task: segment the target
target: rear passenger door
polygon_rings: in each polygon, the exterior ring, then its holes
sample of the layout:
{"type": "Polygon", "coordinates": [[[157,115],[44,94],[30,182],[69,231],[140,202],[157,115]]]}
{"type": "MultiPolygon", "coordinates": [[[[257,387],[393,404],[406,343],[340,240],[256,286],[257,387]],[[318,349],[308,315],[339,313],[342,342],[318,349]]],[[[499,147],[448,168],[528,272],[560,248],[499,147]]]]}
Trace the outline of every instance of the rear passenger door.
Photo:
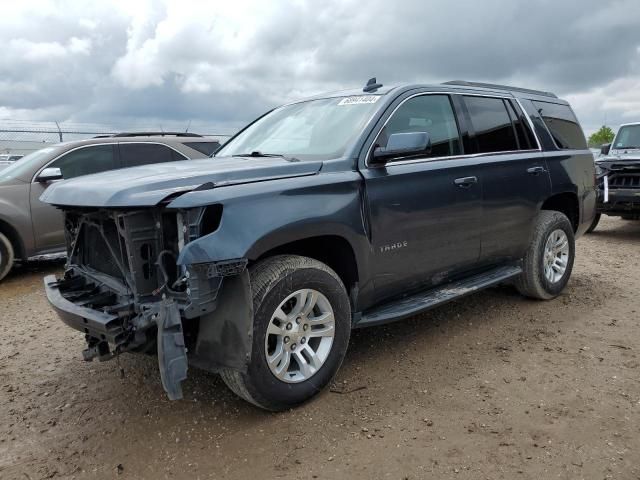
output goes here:
{"type": "Polygon", "coordinates": [[[493,265],[521,258],[528,245],[535,218],[542,202],[549,196],[551,189],[550,179],[543,154],[523,112],[515,98],[472,95],[462,95],[469,123],[470,143],[476,154],[483,159],[481,170],[483,196],[482,203],[481,252],[480,264],[493,265]]]}
{"type": "Polygon", "coordinates": [[[120,156],[123,168],[146,165],[150,164],[186,160],[187,157],[173,149],[165,145],[156,143],[147,143],[123,142],[119,144],[120,156]]]}

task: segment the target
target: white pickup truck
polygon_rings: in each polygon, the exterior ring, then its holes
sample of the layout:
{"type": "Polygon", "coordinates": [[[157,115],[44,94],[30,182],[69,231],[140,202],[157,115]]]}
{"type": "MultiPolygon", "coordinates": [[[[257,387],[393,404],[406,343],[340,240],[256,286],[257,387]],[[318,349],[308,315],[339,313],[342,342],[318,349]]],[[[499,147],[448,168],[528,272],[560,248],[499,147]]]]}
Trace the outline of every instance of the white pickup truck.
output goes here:
{"type": "Polygon", "coordinates": [[[640,220],[640,122],[621,125],[612,143],[601,147],[601,156],[596,159],[597,189],[598,196],[596,216],[587,233],[592,232],[596,227],[602,214],[621,217],[626,220],[640,220]]]}

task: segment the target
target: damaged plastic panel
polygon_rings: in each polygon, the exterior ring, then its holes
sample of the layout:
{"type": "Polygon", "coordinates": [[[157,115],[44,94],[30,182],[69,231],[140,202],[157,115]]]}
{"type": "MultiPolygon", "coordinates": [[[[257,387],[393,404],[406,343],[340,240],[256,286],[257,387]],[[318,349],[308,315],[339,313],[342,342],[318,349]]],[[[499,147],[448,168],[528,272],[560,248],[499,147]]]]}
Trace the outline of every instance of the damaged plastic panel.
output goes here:
{"type": "Polygon", "coordinates": [[[178,265],[177,260],[181,250],[192,241],[217,229],[222,207],[215,206],[170,212],[162,208],[127,210],[98,209],[66,211],[66,232],[69,247],[67,267],[63,279],[48,276],[44,281],[48,298],[64,322],[85,334],[87,349],[82,353],[85,360],[107,360],[124,352],[157,353],[163,386],[170,399],[181,398],[181,382],[186,378],[188,362],[214,372],[226,367],[245,371],[251,352],[251,295],[246,259],[231,259],[220,262],[178,265]]]}

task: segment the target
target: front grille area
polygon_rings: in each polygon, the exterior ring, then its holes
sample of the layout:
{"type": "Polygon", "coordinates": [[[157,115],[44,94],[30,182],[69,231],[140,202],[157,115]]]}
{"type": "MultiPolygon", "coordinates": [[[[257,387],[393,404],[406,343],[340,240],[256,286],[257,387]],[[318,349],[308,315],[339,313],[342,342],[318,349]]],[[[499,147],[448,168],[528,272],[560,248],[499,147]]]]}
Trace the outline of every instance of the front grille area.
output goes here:
{"type": "Polygon", "coordinates": [[[175,213],[164,212],[159,209],[148,210],[126,211],[105,210],[81,213],[67,212],[68,237],[78,236],[71,257],[72,264],[107,275],[120,283],[122,289],[133,293],[137,298],[156,295],[161,287],[174,284],[178,274],[176,263],[178,248],[177,221],[175,213]]]}
{"type": "Polygon", "coordinates": [[[613,174],[609,179],[609,188],[617,188],[621,189],[636,188],[640,188],[640,173],[635,173],[633,174],[613,174]]]}
{"type": "MultiPolygon", "coordinates": [[[[109,246],[120,255],[121,251],[121,243],[114,221],[106,221],[99,225],[93,224],[85,224],[83,228],[81,243],[81,252],[82,264],[102,273],[109,275],[125,283],[125,276],[111,252],[109,246]]],[[[126,254],[123,253],[118,259],[122,267],[126,269],[128,265],[126,259],[126,254]]]]}

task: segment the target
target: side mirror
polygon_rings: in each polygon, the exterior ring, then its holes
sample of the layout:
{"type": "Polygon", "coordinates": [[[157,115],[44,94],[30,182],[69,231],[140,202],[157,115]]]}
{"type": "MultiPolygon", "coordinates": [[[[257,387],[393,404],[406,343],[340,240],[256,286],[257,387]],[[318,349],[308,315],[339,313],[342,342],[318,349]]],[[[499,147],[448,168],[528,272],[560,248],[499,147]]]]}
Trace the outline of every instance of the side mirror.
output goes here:
{"type": "Polygon", "coordinates": [[[53,167],[49,167],[42,170],[36,179],[39,182],[48,182],[56,180],[64,179],[60,168],[53,167]]]}
{"type": "Polygon", "coordinates": [[[431,140],[428,132],[409,132],[407,133],[395,133],[390,135],[386,147],[377,147],[374,151],[370,163],[374,165],[384,165],[389,159],[397,157],[415,154],[426,153],[431,149],[431,140]]]}
{"type": "Polygon", "coordinates": [[[611,143],[602,145],[600,149],[601,155],[608,155],[610,151],[611,147],[611,143]]]}

